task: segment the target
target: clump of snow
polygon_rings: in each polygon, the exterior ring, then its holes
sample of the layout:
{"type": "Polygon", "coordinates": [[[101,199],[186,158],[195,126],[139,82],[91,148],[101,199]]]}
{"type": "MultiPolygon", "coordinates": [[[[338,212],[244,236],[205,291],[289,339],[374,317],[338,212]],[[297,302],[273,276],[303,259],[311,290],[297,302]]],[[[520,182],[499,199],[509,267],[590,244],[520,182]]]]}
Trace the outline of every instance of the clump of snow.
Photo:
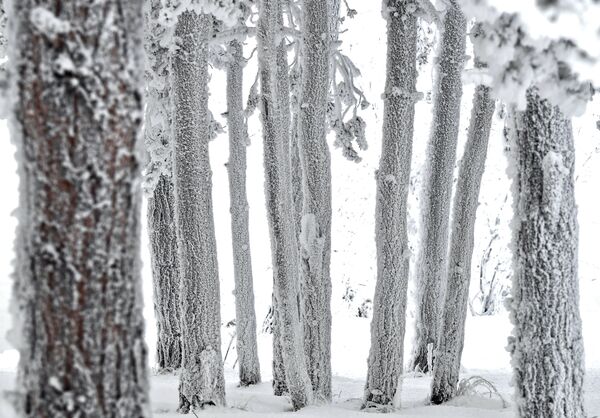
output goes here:
{"type": "Polygon", "coordinates": [[[40,6],[31,10],[30,16],[30,20],[36,30],[45,35],[50,39],[54,39],[59,35],[63,35],[67,33],[71,30],[71,25],[69,22],[60,19],[50,11],[40,6]]]}
{"type": "MultiPolygon", "coordinates": [[[[482,23],[482,31],[473,33],[471,38],[475,52],[482,61],[488,64],[488,73],[493,81],[490,85],[498,98],[509,103],[515,103],[520,111],[526,106],[526,90],[533,85],[537,85],[542,96],[561,109],[567,116],[582,115],[593,94],[591,82],[599,83],[600,79],[594,65],[600,60],[597,43],[600,36],[597,32],[598,23],[589,23],[584,30],[586,36],[572,36],[572,26],[581,26],[584,22],[575,23],[570,19],[567,23],[543,25],[544,30],[539,30],[537,22],[549,22],[546,18],[538,14],[533,14],[528,8],[511,5],[511,0],[497,8],[479,0],[463,0],[462,4],[467,15],[482,23]],[[589,42],[589,37],[596,40],[592,47],[589,42]],[[533,20],[537,25],[529,25],[533,20]]],[[[592,15],[600,12],[600,7],[591,5],[589,10],[592,15]]]]}
{"type": "Polygon", "coordinates": [[[304,215],[301,220],[301,224],[300,241],[301,246],[306,252],[310,252],[310,248],[312,243],[316,240],[317,234],[317,223],[316,218],[314,214],[309,213],[304,215]]]}
{"type": "Polygon", "coordinates": [[[163,13],[161,17],[163,26],[174,26],[179,15],[187,11],[194,11],[199,14],[211,14],[217,19],[223,22],[226,26],[231,27],[236,25],[243,14],[242,3],[240,0],[162,0],[162,7],[163,13]]]}

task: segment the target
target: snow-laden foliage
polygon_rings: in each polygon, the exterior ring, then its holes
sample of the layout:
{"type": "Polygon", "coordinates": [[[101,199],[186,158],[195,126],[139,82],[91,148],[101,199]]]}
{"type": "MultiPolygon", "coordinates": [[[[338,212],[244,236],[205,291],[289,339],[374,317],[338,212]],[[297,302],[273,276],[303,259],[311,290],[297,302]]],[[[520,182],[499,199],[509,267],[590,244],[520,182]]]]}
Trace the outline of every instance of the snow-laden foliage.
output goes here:
{"type": "Polygon", "coordinates": [[[20,199],[13,311],[17,328],[15,343],[20,351],[19,375],[17,384],[19,417],[147,417],[151,415],[147,391],[147,367],[139,254],[140,233],[139,140],[143,109],[142,96],[143,56],[141,49],[143,21],[141,0],[74,0],[57,8],[61,2],[49,0],[19,0],[9,2],[9,66],[11,74],[11,98],[15,99],[11,115],[11,135],[17,146],[20,180],[20,199]]]}
{"type": "Polygon", "coordinates": [[[600,58],[600,52],[597,45],[600,40],[600,4],[587,0],[576,2],[546,2],[546,8],[554,11],[543,13],[528,2],[521,2],[520,6],[512,2],[493,3],[480,0],[461,0],[469,17],[473,17],[482,23],[483,31],[472,38],[474,48],[480,59],[488,64],[486,84],[492,87],[495,95],[501,100],[516,104],[519,111],[526,107],[526,91],[535,83],[543,97],[559,107],[567,115],[582,115],[593,93],[591,83],[600,84],[600,77],[595,67],[600,58]]]}
{"type": "Polygon", "coordinates": [[[475,90],[467,140],[460,166],[454,199],[447,272],[447,285],[442,317],[442,329],[436,347],[436,359],[433,371],[431,401],[435,404],[443,403],[455,396],[459,378],[468,302],[472,257],[475,238],[475,225],[477,208],[479,203],[479,192],[484,171],[495,103],[489,87],[479,85],[475,90]]]}
{"type": "Polygon", "coordinates": [[[515,373],[516,404],[520,417],[554,417],[561,418],[585,416],[583,401],[584,354],[580,313],[577,257],[578,251],[578,230],[574,188],[575,155],[571,122],[551,102],[542,99],[535,88],[528,91],[526,111],[517,113],[513,148],[515,160],[514,175],[515,226],[514,233],[515,269],[512,298],[508,302],[511,309],[511,319],[515,327],[508,345],[515,373]]]}
{"type": "Polygon", "coordinates": [[[398,405],[401,377],[403,369],[403,354],[409,269],[409,253],[407,227],[407,202],[409,191],[416,96],[417,70],[416,66],[418,21],[413,9],[415,1],[389,0],[385,4],[387,11],[387,65],[384,109],[382,151],[377,175],[376,216],[377,278],[373,307],[373,316],[371,324],[371,346],[368,361],[368,371],[364,397],[364,408],[392,408],[398,405]],[[402,91],[406,94],[390,94],[392,91],[402,91]]]}
{"type": "Polygon", "coordinates": [[[246,0],[161,0],[161,14],[160,18],[163,25],[174,27],[180,15],[188,11],[203,14],[212,15],[217,19],[229,26],[235,26],[238,22],[243,13],[243,6],[246,0]]]}
{"type": "Polygon", "coordinates": [[[457,0],[450,0],[448,8],[445,12],[437,62],[435,88],[435,98],[430,138],[428,143],[421,206],[421,232],[420,247],[416,262],[417,304],[416,332],[410,369],[429,372],[428,354],[430,346],[437,344],[440,332],[440,323],[446,278],[449,226],[453,179],[459,130],[462,89],[462,78],[466,49],[466,19],[460,8],[457,0]]]}
{"type": "Polygon", "coordinates": [[[365,133],[366,123],[363,118],[358,115],[358,111],[366,109],[370,105],[362,91],[356,85],[356,78],[361,75],[360,71],[353,63],[350,58],[336,49],[332,53],[332,69],[331,73],[332,93],[332,100],[329,104],[328,111],[328,118],[331,129],[336,133],[334,146],[342,149],[342,155],[351,161],[360,162],[361,158],[354,144],[361,150],[366,150],[368,146],[365,133]],[[339,82],[337,77],[342,78],[339,82]]]}

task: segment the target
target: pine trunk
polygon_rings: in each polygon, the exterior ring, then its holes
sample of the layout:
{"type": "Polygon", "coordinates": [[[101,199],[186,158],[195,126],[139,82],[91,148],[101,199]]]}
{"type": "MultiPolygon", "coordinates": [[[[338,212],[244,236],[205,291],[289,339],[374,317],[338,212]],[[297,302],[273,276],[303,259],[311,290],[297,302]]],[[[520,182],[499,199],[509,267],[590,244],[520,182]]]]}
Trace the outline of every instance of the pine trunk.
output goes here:
{"type": "Polygon", "coordinates": [[[244,61],[242,44],[236,40],[229,42],[229,50],[231,58],[227,71],[227,114],[229,133],[229,145],[230,155],[228,166],[231,207],[232,238],[234,265],[236,312],[236,331],[240,384],[244,386],[259,383],[261,379],[256,336],[256,322],[249,234],[249,212],[246,191],[246,148],[248,140],[248,135],[243,106],[243,73],[244,61]]]}
{"type": "Polygon", "coordinates": [[[212,175],[209,158],[208,62],[208,41],[212,31],[212,17],[185,10],[178,18],[175,28],[177,47],[173,57],[174,164],[175,208],[181,287],[182,318],[181,322],[183,357],[180,385],[180,411],[185,412],[208,405],[225,405],[225,386],[221,351],[219,282],[212,202],[212,175]]]}
{"type": "Polygon", "coordinates": [[[19,170],[21,181],[14,308],[19,337],[20,360],[17,386],[21,396],[18,402],[20,416],[33,418],[46,417],[150,417],[139,256],[140,228],[139,216],[140,206],[138,141],[142,116],[143,57],[138,48],[142,41],[142,4],[141,0],[84,1],[20,0],[12,2],[10,44],[13,91],[17,96],[11,119],[11,133],[18,146],[19,170]]]}
{"type": "Polygon", "coordinates": [[[172,178],[161,175],[148,201],[148,227],[154,295],[154,307],[157,324],[157,360],[159,371],[168,372],[178,369],[181,365],[182,356],[181,352],[180,307],[179,298],[180,284],[178,271],[177,248],[174,214],[174,199],[172,178]]]}
{"type": "Polygon", "coordinates": [[[364,401],[364,408],[393,408],[398,405],[399,386],[402,373],[409,262],[409,254],[407,230],[407,201],[409,189],[415,109],[417,72],[416,65],[417,35],[417,17],[413,11],[416,4],[413,0],[387,0],[387,69],[384,107],[382,149],[379,169],[377,174],[376,227],[377,268],[377,281],[373,306],[373,317],[371,325],[371,346],[368,362],[368,370],[364,401]]]}
{"type": "MultiPolygon", "coordinates": [[[[294,234],[294,217],[289,152],[289,128],[282,123],[280,95],[289,93],[279,91],[281,86],[277,66],[280,24],[281,20],[281,5],[279,0],[262,0],[259,4],[258,41],[258,53],[261,89],[261,114],[263,127],[266,201],[270,232],[274,275],[274,290],[276,323],[279,327],[282,359],[286,376],[286,385],[291,397],[294,409],[299,409],[312,402],[312,393],[303,352],[303,334],[300,322],[300,310],[298,298],[299,267],[297,240],[294,234]]],[[[274,338],[278,335],[276,331],[274,338]]]]}
{"type": "Polygon", "coordinates": [[[172,137],[169,52],[162,38],[167,29],[160,23],[162,9],[160,0],[151,0],[146,9],[145,24],[146,72],[147,76],[145,138],[146,149],[149,159],[145,172],[145,188],[148,195],[148,207],[147,216],[154,296],[154,306],[157,328],[157,361],[159,372],[173,371],[181,366],[180,316],[179,290],[180,284],[177,257],[177,248],[174,213],[174,201],[172,171],[172,137]]]}
{"type": "Polygon", "coordinates": [[[436,360],[433,371],[431,402],[435,404],[446,402],[455,396],[459,377],[461,358],[463,348],[471,272],[471,262],[474,244],[475,225],[481,181],[483,176],[491,127],[495,104],[488,87],[480,85],[475,90],[467,141],[460,165],[454,201],[448,264],[448,280],[442,320],[442,329],[436,349],[436,360]]]}
{"type": "Polygon", "coordinates": [[[466,20],[456,0],[450,0],[443,22],[436,83],[434,111],[430,140],[428,144],[424,187],[422,196],[421,213],[422,214],[420,251],[416,261],[417,299],[416,332],[410,369],[425,372],[431,372],[429,356],[437,344],[440,333],[446,276],[449,222],[454,168],[460,119],[460,109],[462,93],[462,72],[464,64],[466,43],[466,20]]]}
{"type": "Polygon", "coordinates": [[[535,418],[558,418],[585,417],[583,394],[584,356],[580,313],[577,269],[578,231],[574,186],[575,155],[571,122],[562,115],[559,110],[540,98],[535,88],[528,92],[527,110],[517,116],[516,155],[516,176],[514,180],[515,216],[515,274],[513,283],[512,318],[515,328],[510,344],[511,348],[518,413],[520,417],[535,418]]]}
{"type": "Polygon", "coordinates": [[[321,0],[303,0],[303,9],[301,55],[302,65],[302,74],[299,121],[299,148],[303,179],[303,212],[300,238],[301,250],[303,315],[304,335],[304,346],[309,373],[316,401],[331,401],[331,280],[330,275],[331,229],[331,170],[330,155],[327,142],[327,114],[329,83],[329,59],[330,51],[328,2],[321,0]]]}
{"type": "MultiPolygon", "coordinates": [[[[296,237],[295,252],[299,252],[299,244],[297,238],[299,234],[299,219],[301,215],[298,211],[298,199],[302,197],[298,195],[298,190],[301,190],[301,176],[299,166],[295,166],[297,156],[297,146],[294,150],[294,141],[293,137],[295,133],[292,130],[290,112],[290,91],[289,70],[287,56],[287,46],[284,39],[276,47],[277,111],[283,136],[282,140],[288,140],[291,142],[285,152],[289,153],[293,205],[294,225],[293,236],[296,237]]],[[[285,366],[283,362],[283,351],[281,345],[281,337],[280,322],[274,317],[273,325],[274,329],[273,348],[273,387],[275,396],[281,396],[288,391],[285,379],[285,366]]],[[[296,284],[295,297],[299,299],[300,285],[299,280],[296,284]]],[[[279,14],[277,21],[279,26],[283,25],[283,15],[279,14]]],[[[277,310],[277,302],[274,297],[274,309],[277,310]]]]}

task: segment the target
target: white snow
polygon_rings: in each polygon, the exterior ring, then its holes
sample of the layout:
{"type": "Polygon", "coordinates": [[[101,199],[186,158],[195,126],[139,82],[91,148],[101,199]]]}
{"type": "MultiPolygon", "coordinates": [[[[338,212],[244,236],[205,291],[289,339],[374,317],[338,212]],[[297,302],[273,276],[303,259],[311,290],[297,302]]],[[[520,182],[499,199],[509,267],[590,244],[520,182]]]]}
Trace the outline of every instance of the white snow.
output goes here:
{"type": "Polygon", "coordinates": [[[57,35],[66,34],[71,30],[71,26],[69,22],[60,19],[50,11],[40,6],[33,9],[30,14],[30,20],[37,30],[51,39],[55,38],[57,35]]]}
{"type": "MultiPolygon", "coordinates": [[[[373,175],[379,161],[383,101],[378,98],[384,90],[385,46],[385,26],[381,17],[381,2],[348,1],[359,12],[354,19],[345,19],[342,47],[356,62],[363,74],[363,84],[372,104],[364,113],[370,148],[360,164],[349,162],[338,152],[332,151],[333,195],[332,255],[332,314],[333,318],[332,357],[334,403],[330,406],[309,408],[296,414],[305,417],[347,418],[364,415],[358,411],[364,387],[369,346],[369,318],[357,318],[358,309],[373,298],[376,266],[374,233],[375,179],[373,175]],[[353,291],[352,301],[343,300],[348,285],[353,291]]],[[[597,331],[597,319],[600,315],[600,260],[598,256],[597,238],[600,234],[600,199],[597,192],[600,174],[599,148],[600,134],[595,122],[600,118],[600,99],[588,105],[585,116],[573,119],[576,154],[577,197],[580,232],[579,264],[582,314],[586,360],[586,403],[588,416],[600,415],[600,335],[597,331]]],[[[228,408],[201,411],[199,416],[210,417],[228,415],[255,417],[290,417],[288,400],[271,396],[271,337],[260,330],[271,303],[272,268],[264,201],[263,153],[259,119],[255,116],[249,120],[249,133],[253,145],[248,148],[248,199],[250,208],[251,242],[256,291],[256,311],[260,334],[258,341],[264,383],[257,387],[237,388],[237,370],[231,369],[237,355],[231,353],[226,363],[227,395],[228,408]]],[[[396,415],[408,418],[421,417],[490,418],[513,417],[510,359],[505,347],[512,328],[506,312],[502,309],[495,316],[467,316],[466,338],[463,356],[463,376],[479,375],[493,382],[511,406],[504,410],[497,398],[471,396],[460,398],[445,406],[423,406],[431,385],[428,377],[404,377],[402,396],[403,410],[396,415]]],[[[503,151],[506,144],[502,134],[504,121],[494,117],[488,160],[482,185],[472,275],[471,299],[479,292],[479,265],[497,221],[499,238],[494,241],[489,271],[496,262],[501,270],[508,268],[511,209],[505,199],[511,185],[505,172],[507,163],[503,151]]],[[[12,388],[18,356],[4,336],[10,327],[9,309],[15,220],[11,214],[17,202],[18,181],[13,146],[9,141],[5,122],[0,120],[0,177],[3,183],[0,204],[0,392],[12,388]]],[[[223,325],[235,317],[233,270],[226,163],[229,157],[226,136],[221,134],[210,146],[214,185],[213,196],[221,285],[223,325]]],[[[415,143],[409,214],[410,251],[417,249],[419,175],[424,159],[424,140],[428,135],[432,104],[421,100],[416,106],[415,143]]],[[[181,418],[176,412],[178,378],[173,376],[153,376],[151,380],[152,410],[157,418],[181,418]]],[[[152,288],[146,234],[143,241],[145,315],[147,319],[146,337],[152,366],[156,336],[151,298],[152,288]]],[[[224,73],[213,72],[211,84],[211,108],[216,116],[225,111],[224,73]]],[[[431,63],[422,67],[417,89],[427,94],[432,90],[431,63]]],[[[413,329],[414,302],[409,294],[405,353],[410,353],[413,329]]],[[[462,115],[469,115],[473,86],[465,86],[462,115]]],[[[252,59],[247,66],[246,94],[250,87],[256,65],[252,59]]],[[[0,398],[0,418],[13,418],[7,404],[0,398]]],[[[468,118],[462,116],[460,140],[464,142],[468,118]]],[[[231,339],[228,329],[222,328],[224,349],[231,339]]],[[[461,144],[457,154],[462,155],[461,144]]]]}

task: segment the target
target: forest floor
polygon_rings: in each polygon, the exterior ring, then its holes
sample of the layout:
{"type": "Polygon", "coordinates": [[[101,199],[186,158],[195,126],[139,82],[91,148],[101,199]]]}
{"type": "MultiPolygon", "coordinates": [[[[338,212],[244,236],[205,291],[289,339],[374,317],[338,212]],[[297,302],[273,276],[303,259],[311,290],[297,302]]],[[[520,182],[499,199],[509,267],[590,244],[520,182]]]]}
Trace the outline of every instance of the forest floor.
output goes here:
{"type": "MultiPolygon", "coordinates": [[[[393,414],[407,418],[420,417],[488,418],[506,418],[515,416],[514,405],[511,395],[510,374],[506,372],[472,371],[467,376],[475,375],[483,377],[494,384],[502,398],[482,388],[478,388],[478,393],[456,398],[445,405],[435,406],[426,404],[430,385],[430,377],[405,376],[402,387],[402,408],[393,414]]],[[[230,369],[226,374],[228,406],[220,408],[212,407],[196,412],[198,417],[229,416],[258,417],[283,417],[290,416],[291,404],[287,397],[277,397],[272,394],[270,381],[255,386],[241,388],[236,385],[236,373],[230,369]]],[[[366,416],[360,409],[364,381],[336,376],[333,380],[334,402],[329,405],[309,407],[298,412],[292,416],[311,417],[344,418],[366,416]]],[[[153,375],[151,379],[151,399],[153,416],[159,418],[171,418],[182,417],[176,412],[178,395],[178,377],[173,375],[153,375]]],[[[585,399],[588,417],[593,418],[600,415],[600,369],[587,370],[585,399]]],[[[15,376],[13,372],[0,372],[0,390],[9,389],[15,376]]],[[[3,409],[0,401],[0,417],[11,418],[8,408],[3,409]]]]}

